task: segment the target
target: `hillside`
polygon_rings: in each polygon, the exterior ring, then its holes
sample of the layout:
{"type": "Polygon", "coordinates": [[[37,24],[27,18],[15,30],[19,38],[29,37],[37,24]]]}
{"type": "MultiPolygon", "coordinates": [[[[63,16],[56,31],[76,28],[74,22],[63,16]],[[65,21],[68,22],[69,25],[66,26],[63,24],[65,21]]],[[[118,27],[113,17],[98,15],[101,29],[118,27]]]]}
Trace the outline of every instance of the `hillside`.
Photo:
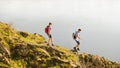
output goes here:
{"type": "Polygon", "coordinates": [[[47,42],[45,38],[41,35],[36,33],[31,33],[20,31],[17,30],[11,27],[11,25],[0,22],[0,55],[0,68],[120,68],[120,64],[116,63],[104,58],[105,57],[101,57],[85,53],[79,54],[73,50],[69,50],[60,46],[57,45],[53,46],[47,46],[47,42]]]}

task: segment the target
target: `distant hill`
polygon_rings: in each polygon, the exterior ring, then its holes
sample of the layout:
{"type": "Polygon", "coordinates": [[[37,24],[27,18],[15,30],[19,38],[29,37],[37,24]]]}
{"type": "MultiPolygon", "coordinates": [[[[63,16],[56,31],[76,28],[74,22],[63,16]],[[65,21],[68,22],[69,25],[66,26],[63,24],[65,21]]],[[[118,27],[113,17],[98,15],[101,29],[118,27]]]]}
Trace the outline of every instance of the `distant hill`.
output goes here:
{"type": "Polygon", "coordinates": [[[47,42],[45,38],[41,35],[36,33],[31,33],[15,30],[17,29],[12,28],[10,24],[7,24],[0,22],[0,68],[120,68],[120,64],[115,62],[113,62],[103,57],[101,57],[85,53],[79,54],[73,50],[69,50],[60,46],[57,45],[53,46],[47,46],[47,42]]]}

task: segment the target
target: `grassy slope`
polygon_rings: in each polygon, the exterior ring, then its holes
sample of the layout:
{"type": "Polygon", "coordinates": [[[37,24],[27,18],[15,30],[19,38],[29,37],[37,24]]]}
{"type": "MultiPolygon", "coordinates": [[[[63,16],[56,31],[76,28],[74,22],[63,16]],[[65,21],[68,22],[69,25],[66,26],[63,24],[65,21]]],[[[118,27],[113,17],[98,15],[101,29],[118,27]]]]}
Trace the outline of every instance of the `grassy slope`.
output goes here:
{"type": "Polygon", "coordinates": [[[116,62],[113,62],[104,58],[104,57],[95,56],[90,54],[84,53],[79,55],[74,52],[60,46],[48,46],[46,45],[46,41],[44,37],[42,35],[34,33],[35,34],[19,31],[18,31],[11,27],[12,26],[1,22],[0,23],[0,56],[0,68],[69,68],[76,67],[81,68],[79,67],[86,68],[105,68],[120,68],[120,64],[119,66],[116,62]]]}
{"type": "Polygon", "coordinates": [[[4,50],[8,53],[2,54],[5,52],[1,52],[1,55],[5,57],[3,58],[7,58],[8,62],[7,63],[3,63],[1,59],[1,61],[0,66],[7,67],[5,66],[19,68],[24,67],[24,68],[32,66],[31,67],[39,66],[37,67],[46,67],[46,66],[54,68],[52,67],[58,67],[62,66],[67,67],[69,66],[70,67],[75,66],[77,66],[75,65],[80,66],[78,59],[79,58],[75,56],[77,55],[75,55],[70,51],[62,47],[58,46],[50,47],[46,45],[46,41],[44,37],[38,34],[34,33],[35,34],[23,32],[22,31],[18,31],[12,28],[10,25],[2,23],[1,21],[0,24],[0,36],[1,42],[0,40],[2,47],[3,45],[4,50]],[[71,66],[69,65],[73,65],[71,66]]]}

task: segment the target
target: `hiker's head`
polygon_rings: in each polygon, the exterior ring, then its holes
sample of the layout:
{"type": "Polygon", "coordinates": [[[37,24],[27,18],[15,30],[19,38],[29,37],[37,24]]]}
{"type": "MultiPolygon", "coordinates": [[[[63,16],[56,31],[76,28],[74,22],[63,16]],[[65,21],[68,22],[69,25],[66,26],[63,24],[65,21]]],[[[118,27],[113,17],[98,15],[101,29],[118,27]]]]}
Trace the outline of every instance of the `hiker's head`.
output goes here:
{"type": "Polygon", "coordinates": [[[82,29],[78,29],[79,33],[81,30],[82,29]]]}
{"type": "Polygon", "coordinates": [[[49,25],[52,25],[51,21],[50,23],[49,21],[49,25]]]}

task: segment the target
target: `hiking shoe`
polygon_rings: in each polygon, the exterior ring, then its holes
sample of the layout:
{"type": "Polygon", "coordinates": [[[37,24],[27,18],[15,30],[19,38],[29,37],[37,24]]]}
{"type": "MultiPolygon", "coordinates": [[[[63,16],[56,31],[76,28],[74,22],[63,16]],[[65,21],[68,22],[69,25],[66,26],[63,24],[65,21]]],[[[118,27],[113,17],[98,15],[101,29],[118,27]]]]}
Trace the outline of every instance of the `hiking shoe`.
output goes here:
{"type": "Polygon", "coordinates": [[[74,50],[76,50],[76,47],[74,47],[74,50]]]}
{"type": "Polygon", "coordinates": [[[81,49],[77,48],[78,51],[81,51],[79,50],[81,49]]]}
{"type": "Polygon", "coordinates": [[[54,46],[54,44],[51,45],[54,46]]]}
{"type": "Polygon", "coordinates": [[[51,46],[48,44],[47,42],[47,46],[51,46]]]}

